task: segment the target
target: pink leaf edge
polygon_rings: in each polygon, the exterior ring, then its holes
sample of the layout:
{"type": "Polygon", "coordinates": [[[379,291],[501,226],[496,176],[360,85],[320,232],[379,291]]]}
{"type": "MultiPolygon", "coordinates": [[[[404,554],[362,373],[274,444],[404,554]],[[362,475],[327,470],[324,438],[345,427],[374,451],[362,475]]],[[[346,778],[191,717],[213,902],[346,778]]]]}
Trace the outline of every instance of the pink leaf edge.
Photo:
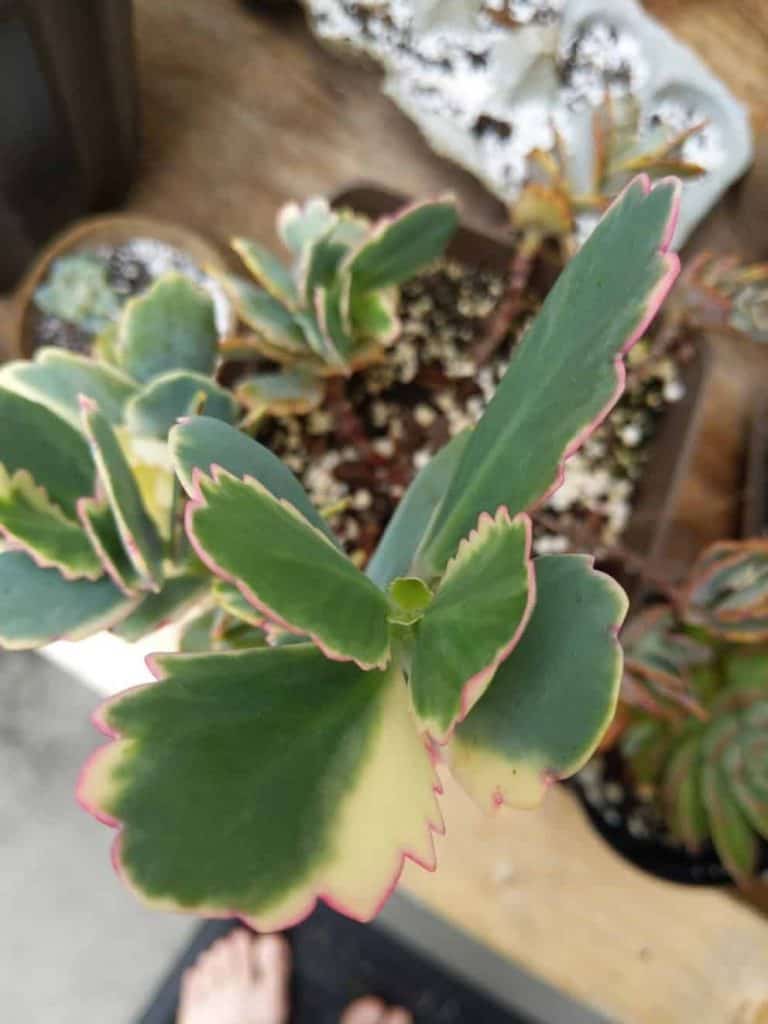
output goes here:
{"type": "Polygon", "coordinates": [[[265,619],[294,636],[306,637],[330,660],[342,662],[352,661],[365,671],[385,668],[389,658],[389,649],[383,660],[377,663],[367,663],[350,657],[331,647],[315,634],[296,627],[286,621],[251,589],[236,576],[225,569],[208,553],[194,531],[194,516],[198,509],[209,507],[201,488],[201,479],[206,477],[217,482],[223,477],[229,477],[270,495],[275,501],[294,514],[328,544],[329,539],[319,531],[287,500],[274,498],[259,481],[249,475],[239,478],[217,463],[210,466],[210,474],[206,474],[197,466],[192,471],[192,490],[185,511],[185,530],[190,543],[200,560],[220,579],[235,586],[249,604],[262,614],[265,619]]]}
{"type": "MultiPolygon", "coordinates": [[[[93,573],[78,573],[44,556],[42,552],[35,551],[29,544],[16,536],[9,528],[0,523],[0,536],[6,543],[6,550],[23,551],[39,569],[55,569],[65,580],[72,582],[82,579],[95,582],[99,579],[101,574],[97,571],[93,573]]],[[[23,469],[12,475],[23,474],[30,485],[42,493],[46,500],[60,511],[60,506],[52,500],[46,488],[36,482],[28,470],[23,469]]],[[[82,499],[78,499],[76,503],[77,507],[82,499]]]]}
{"type": "MultiPolygon", "coordinates": [[[[513,651],[519,642],[530,620],[536,601],[537,590],[533,561],[531,556],[532,542],[532,522],[527,514],[522,513],[512,519],[506,506],[500,506],[493,517],[488,512],[481,512],[476,527],[460,542],[454,562],[464,546],[471,545],[479,538],[484,528],[500,521],[511,525],[516,522],[522,522],[525,532],[525,549],[524,553],[527,581],[527,597],[526,606],[517,627],[509,641],[498,651],[489,664],[474,675],[463,685],[460,698],[460,712],[443,734],[438,736],[431,733],[430,738],[439,745],[444,745],[449,742],[456,726],[462,722],[486,691],[499,667],[513,651]]],[[[449,561],[446,574],[451,564],[449,561]]]]}
{"type": "Polygon", "coordinates": [[[110,578],[117,588],[130,598],[136,596],[137,591],[129,588],[126,582],[121,576],[116,565],[110,557],[97,535],[90,522],[87,515],[87,510],[97,505],[100,499],[96,495],[80,497],[76,504],[77,514],[84,531],[87,535],[92,548],[98,557],[104,571],[110,578]]]}
{"type": "Polygon", "coordinates": [[[635,330],[628,338],[613,361],[616,375],[616,386],[612,396],[592,421],[567,446],[560,461],[555,479],[552,484],[528,511],[534,511],[542,507],[563,483],[566,462],[604,421],[624,392],[626,381],[626,369],[623,358],[641,338],[653,320],[672,287],[680,272],[680,260],[677,254],[669,251],[678,221],[680,212],[682,185],[679,179],[669,176],[652,183],[649,176],[644,173],[637,176],[622,190],[603,214],[604,218],[622,201],[625,193],[639,183],[643,188],[644,196],[659,187],[673,187],[673,200],[658,251],[666,268],[658,283],[648,296],[644,315],[635,330]]]}
{"type": "MultiPolygon", "coordinates": [[[[595,558],[591,555],[581,554],[572,556],[582,559],[593,577],[600,577],[624,607],[618,622],[608,627],[608,632],[614,642],[614,649],[623,652],[618,637],[628,611],[628,600],[623,589],[611,575],[595,568],[595,558]]],[[[591,751],[581,764],[565,774],[549,769],[541,769],[540,778],[546,794],[553,784],[561,782],[570,777],[584,765],[591,755],[591,751]]],[[[517,805],[507,800],[504,783],[498,782],[492,789],[490,795],[490,807],[492,811],[498,811],[503,807],[517,809],[517,805]]],[[[618,673],[611,710],[605,724],[606,729],[614,717],[619,696],[621,673],[618,673]]]]}
{"type": "MultiPolygon", "coordinates": [[[[434,873],[437,869],[437,855],[435,837],[446,835],[446,826],[438,800],[444,792],[437,770],[440,759],[430,743],[425,739],[425,751],[432,764],[434,776],[432,788],[435,799],[435,821],[430,818],[425,821],[430,849],[430,856],[426,860],[413,850],[401,848],[396,851],[391,879],[382,892],[370,913],[362,915],[335,898],[332,893],[323,891],[312,892],[303,908],[295,914],[280,921],[270,920],[262,926],[259,919],[235,908],[195,908],[173,907],[174,910],[214,919],[236,918],[257,931],[281,931],[298,925],[312,913],[319,901],[355,921],[367,923],[377,916],[389,900],[400,882],[407,861],[411,861],[427,872],[434,873]]],[[[107,814],[86,797],[89,777],[115,742],[121,742],[122,736],[107,723],[108,709],[128,696],[162,683],[167,676],[157,662],[158,654],[149,654],[144,661],[157,681],[133,686],[106,700],[92,713],[91,720],[96,729],[111,741],[92,752],[81,768],[76,785],[76,799],[81,808],[96,820],[117,832],[111,847],[110,857],[113,868],[121,883],[141,901],[148,905],[153,905],[131,879],[122,861],[121,853],[123,825],[119,820],[107,814]]]]}

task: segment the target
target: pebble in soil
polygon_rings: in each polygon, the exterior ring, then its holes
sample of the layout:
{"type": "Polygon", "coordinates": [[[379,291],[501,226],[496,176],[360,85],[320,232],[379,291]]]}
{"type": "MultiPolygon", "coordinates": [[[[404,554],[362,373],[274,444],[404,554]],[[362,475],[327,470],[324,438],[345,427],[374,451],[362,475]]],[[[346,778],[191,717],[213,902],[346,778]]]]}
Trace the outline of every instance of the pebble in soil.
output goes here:
{"type": "MultiPolygon", "coordinates": [[[[473,351],[483,333],[483,324],[498,302],[504,283],[501,274],[446,261],[413,279],[401,291],[402,334],[389,350],[385,362],[355,373],[347,382],[333,381],[325,406],[305,417],[290,416],[265,422],[258,436],[300,477],[316,506],[334,510],[329,521],[356,562],[363,566],[413,476],[450,437],[478,421],[505,371],[514,347],[535,310],[533,306],[515,322],[506,341],[486,364],[479,365],[473,351]]],[[[668,405],[681,399],[684,391],[677,362],[668,356],[630,376],[630,385],[611,416],[567,463],[565,480],[547,504],[548,529],[537,528],[533,539],[536,554],[567,551],[571,537],[593,536],[597,547],[618,540],[629,518],[635,489],[644,468],[658,419],[668,405]]],[[[647,350],[643,341],[634,349],[633,362],[641,363],[647,350]]]]}

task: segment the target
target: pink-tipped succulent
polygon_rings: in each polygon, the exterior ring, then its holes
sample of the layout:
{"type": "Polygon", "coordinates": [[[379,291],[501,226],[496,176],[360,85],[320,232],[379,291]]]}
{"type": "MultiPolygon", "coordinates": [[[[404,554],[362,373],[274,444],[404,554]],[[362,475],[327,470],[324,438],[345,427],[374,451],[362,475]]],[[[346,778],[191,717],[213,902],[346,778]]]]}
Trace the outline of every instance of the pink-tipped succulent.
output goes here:
{"type": "Polygon", "coordinates": [[[259,243],[239,237],[232,244],[255,282],[235,276],[227,279],[241,319],[252,333],[225,341],[222,348],[225,357],[247,359],[262,356],[281,364],[282,371],[251,374],[239,380],[235,392],[256,418],[263,413],[307,412],[323,401],[323,379],[335,375],[348,376],[353,370],[382,359],[385,348],[397,339],[400,329],[398,317],[399,285],[442,256],[458,224],[456,205],[450,198],[421,202],[373,223],[363,216],[331,208],[324,198],[313,198],[301,206],[291,202],[278,213],[277,230],[293,261],[290,269],[259,243]]]}
{"type": "Polygon", "coordinates": [[[737,882],[747,882],[761,863],[761,843],[768,838],[768,540],[718,542],[701,554],[674,607],[658,606],[643,613],[623,634],[627,668],[621,695],[631,711],[620,744],[638,783],[651,788],[673,836],[693,853],[712,842],[722,862],[737,882]]]}
{"type": "Polygon", "coordinates": [[[364,574],[348,559],[294,476],[269,450],[220,422],[195,416],[172,430],[171,445],[179,478],[188,495],[187,534],[201,561],[220,579],[216,598],[250,630],[263,629],[269,645],[163,656],[153,661],[159,682],[117,697],[98,714],[98,726],[112,738],[85,768],[78,793],[87,810],[119,827],[114,860],[127,883],[152,905],[213,915],[236,912],[260,928],[282,928],[309,912],[318,898],[360,920],[373,916],[396,884],[405,858],[434,867],[433,833],[441,829],[437,764],[443,763],[484,807],[536,805],[552,782],[578,770],[598,744],[614,713],[623,662],[616,635],[627,608],[624,592],[582,555],[531,557],[529,512],[559,483],[565,461],[603,418],[622,392],[623,355],[645,328],[675,277],[678,261],[668,251],[679,196],[675,181],[651,187],[642,177],[629,187],[563,274],[522,342],[484,416],[471,432],[456,437],[416,476],[364,574]]]}
{"type": "Polygon", "coordinates": [[[167,447],[167,432],[178,416],[204,405],[209,414],[233,423],[238,411],[236,401],[214,381],[218,339],[210,298],[183,276],[169,275],[123,308],[110,346],[102,346],[89,358],[56,348],[42,348],[31,361],[8,362],[0,371],[0,531],[4,544],[0,559],[0,645],[14,649],[38,647],[61,637],[79,639],[107,626],[133,640],[185,610],[211,585],[186,544],[178,545],[178,493],[167,447]]]}

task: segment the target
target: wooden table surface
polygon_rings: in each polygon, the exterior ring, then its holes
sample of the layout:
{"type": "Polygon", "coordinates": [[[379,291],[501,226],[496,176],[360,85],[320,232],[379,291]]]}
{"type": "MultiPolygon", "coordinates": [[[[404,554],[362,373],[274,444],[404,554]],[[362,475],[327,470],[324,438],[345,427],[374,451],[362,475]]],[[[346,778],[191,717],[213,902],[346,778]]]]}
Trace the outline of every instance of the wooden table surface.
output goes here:
{"type": "MultiPolygon", "coordinates": [[[[184,0],[183,4],[135,0],[145,129],[141,173],[129,202],[129,209],[180,222],[222,243],[235,232],[272,242],[275,208],[288,198],[331,192],[352,179],[371,178],[408,192],[425,194],[452,188],[474,221],[499,226],[504,212],[471,178],[431,154],[416,131],[378,91],[378,75],[370,68],[345,64],[326,52],[308,35],[299,12],[249,14],[238,0],[184,0]]],[[[760,1020],[758,1006],[768,1013],[768,921],[727,893],[671,886],[642,875],[610,853],[587,826],[568,793],[553,790],[541,812],[506,812],[486,818],[451,786],[445,800],[449,836],[439,842],[442,869],[434,876],[408,867],[406,887],[436,910],[543,978],[626,1024],[727,1024],[760,1020]]],[[[750,107],[757,131],[768,128],[768,1],[757,0],[651,0],[646,6],[696,49],[750,107]]],[[[699,233],[694,243],[736,247],[753,258],[768,258],[768,151],[761,141],[756,166],[699,233]]],[[[720,360],[738,395],[735,414],[744,418],[755,379],[766,379],[764,352],[755,346],[735,353],[722,347],[720,360]]]]}

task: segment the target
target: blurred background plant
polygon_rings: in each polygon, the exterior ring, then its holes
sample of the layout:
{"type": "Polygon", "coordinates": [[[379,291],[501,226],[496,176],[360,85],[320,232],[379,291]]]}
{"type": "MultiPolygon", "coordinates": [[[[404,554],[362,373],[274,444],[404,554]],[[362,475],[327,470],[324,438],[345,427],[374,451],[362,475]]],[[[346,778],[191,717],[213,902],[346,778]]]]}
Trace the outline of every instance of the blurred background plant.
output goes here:
{"type": "Polygon", "coordinates": [[[718,542],[704,551],[670,603],[649,607],[634,618],[622,634],[625,662],[618,744],[634,785],[653,799],[673,839],[694,855],[710,842],[735,882],[747,884],[760,865],[764,841],[768,839],[768,541],[758,540],[718,542]]]}

